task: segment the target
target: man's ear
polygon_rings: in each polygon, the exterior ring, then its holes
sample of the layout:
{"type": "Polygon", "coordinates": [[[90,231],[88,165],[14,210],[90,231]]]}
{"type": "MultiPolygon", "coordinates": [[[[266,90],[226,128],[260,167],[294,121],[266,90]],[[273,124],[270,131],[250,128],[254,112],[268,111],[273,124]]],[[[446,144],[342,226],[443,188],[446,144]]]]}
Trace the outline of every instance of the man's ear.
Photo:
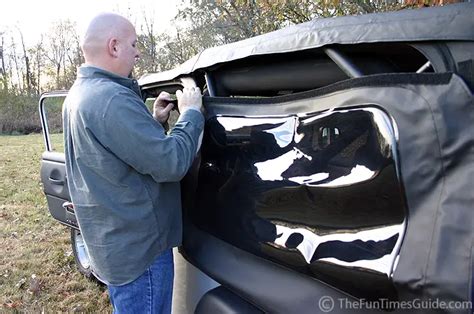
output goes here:
{"type": "Polygon", "coordinates": [[[111,38],[108,42],[108,44],[107,49],[109,54],[113,57],[117,57],[118,55],[118,40],[114,38],[111,38]]]}

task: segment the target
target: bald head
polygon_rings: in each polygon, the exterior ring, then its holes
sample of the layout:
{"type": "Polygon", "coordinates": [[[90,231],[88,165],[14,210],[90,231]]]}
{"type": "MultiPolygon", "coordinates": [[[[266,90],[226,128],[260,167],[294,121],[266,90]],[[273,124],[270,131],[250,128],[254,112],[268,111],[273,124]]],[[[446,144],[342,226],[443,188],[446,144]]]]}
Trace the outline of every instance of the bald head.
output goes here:
{"type": "Polygon", "coordinates": [[[123,76],[128,76],[132,69],[136,58],[138,58],[138,52],[136,48],[136,35],[134,27],[127,19],[117,14],[111,13],[103,13],[92,19],[83,37],[82,45],[81,45],[84,55],[87,64],[93,65],[123,76]]]}

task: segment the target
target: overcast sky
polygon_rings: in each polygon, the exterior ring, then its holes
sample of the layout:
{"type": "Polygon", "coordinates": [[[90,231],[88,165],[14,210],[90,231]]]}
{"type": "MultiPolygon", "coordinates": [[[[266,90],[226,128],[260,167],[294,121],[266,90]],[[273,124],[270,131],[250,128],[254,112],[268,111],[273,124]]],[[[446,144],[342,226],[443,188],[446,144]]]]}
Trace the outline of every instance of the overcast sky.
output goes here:
{"type": "Polygon", "coordinates": [[[7,29],[14,30],[17,25],[22,31],[27,45],[33,45],[39,40],[41,33],[45,33],[54,21],[62,19],[69,19],[76,22],[79,32],[86,27],[89,20],[98,13],[106,11],[119,13],[125,16],[133,16],[135,20],[131,20],[137,27],[137,31],[139,31],[140,24],[145,10],[147,17],[154,17],[155,27],[157,32],[167,29],[173,29],[169,26],[170,20],[177,14],[177,4],[182,1],[175,0],[102,0],[3,0],[0,6],[0,31],[7,29]]]}

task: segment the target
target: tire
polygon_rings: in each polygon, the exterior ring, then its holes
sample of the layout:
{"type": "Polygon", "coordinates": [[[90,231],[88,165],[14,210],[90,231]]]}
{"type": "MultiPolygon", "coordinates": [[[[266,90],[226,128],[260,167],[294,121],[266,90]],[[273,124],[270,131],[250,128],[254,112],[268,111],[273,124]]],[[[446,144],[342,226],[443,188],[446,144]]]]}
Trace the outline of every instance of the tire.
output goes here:
{"type": "Polygon", "coordinates": [[[85,247],[84,241],[82,235],[80,231],[73,228],[71,228],[71,241],[72,249],[76,265],[80,273],[81,273],[88,278],[94,280],[95,278],[90,265],[90,260],[89,255],[85,247]]]}

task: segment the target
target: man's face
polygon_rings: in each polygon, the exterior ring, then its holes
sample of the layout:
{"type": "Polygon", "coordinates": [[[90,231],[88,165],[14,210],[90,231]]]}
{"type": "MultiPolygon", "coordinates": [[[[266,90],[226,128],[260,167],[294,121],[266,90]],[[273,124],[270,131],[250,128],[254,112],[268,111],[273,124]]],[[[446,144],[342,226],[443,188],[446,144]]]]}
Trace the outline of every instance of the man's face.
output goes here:
{"type": "Polygon", "coordinates": [[[130,28],[122,35],[118,43],[119,54],[118,55],[118,60],[120,68],[121,75],[128,77],[131,73],[135,64],[136,60],[139,56],[139,52],[137,48],[137,37],[134,29],[130,28]]]}

